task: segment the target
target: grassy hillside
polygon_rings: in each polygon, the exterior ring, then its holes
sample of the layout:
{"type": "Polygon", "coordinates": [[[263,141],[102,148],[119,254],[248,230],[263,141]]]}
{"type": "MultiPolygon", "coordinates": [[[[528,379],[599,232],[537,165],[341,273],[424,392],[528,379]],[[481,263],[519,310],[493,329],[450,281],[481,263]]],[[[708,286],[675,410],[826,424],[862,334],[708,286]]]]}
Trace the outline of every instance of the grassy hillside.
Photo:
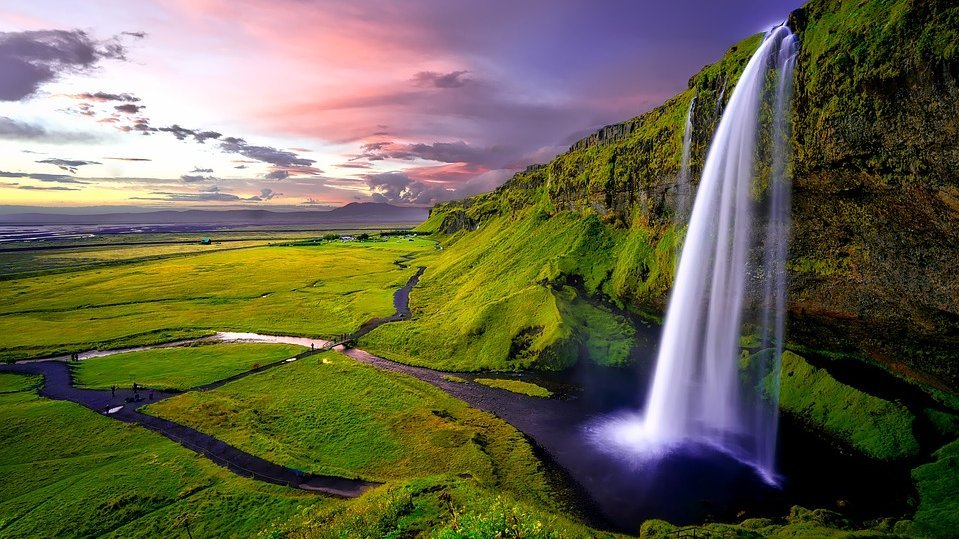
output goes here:
{"type": "Polygon", "coordinates": [[[384,325],[360,340],[362,347],[410,363],[455,370],[540,368],[559,369],[570,366],[581,356],[600,364],[621,364],[627,361],[635,330],[615,308],[589,300],[594,297],[623,297],[626,293],[659,298],[669,285],[673,271],[675,236],[670,229],[654,234],[643,228],[618,229],[605,226],[598,215],[581,216],[570,212],[549,213],[539,206],[489,220],[477,232],[459,231],[447,240],[445,249],[417,261],[428,268],[411,297],[413,320],[401,325],[384,325]]]}

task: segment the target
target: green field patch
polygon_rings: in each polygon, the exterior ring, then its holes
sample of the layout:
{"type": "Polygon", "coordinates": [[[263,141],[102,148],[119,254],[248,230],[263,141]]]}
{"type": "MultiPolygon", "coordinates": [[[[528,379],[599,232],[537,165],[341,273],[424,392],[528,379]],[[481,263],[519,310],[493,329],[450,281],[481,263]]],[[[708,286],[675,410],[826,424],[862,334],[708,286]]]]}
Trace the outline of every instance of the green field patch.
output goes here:
{"type": "Polygon", "coordinates": [[[552,397],[552,392],[547,389],[533,383],[516,380],[481,378],[475,378],[474,382],[490,387],[502,389],[516,393],[534,397],[547,398],[552,397]]]}
{"type": "Polygon", "coordinates": [[[272,246],[216,252],[6,281],[0,292],[0,334],[6,335],[0,347],[0,360],[6,361],[101,348],[129,341],[134,336],[160,335],[174,331],[199,335],[222,330],[324,337],[355,331],[364,321],[393,314],[393,293],[415,273],[415,268],[401,268],[393,263],[399,257],[433,250],[431,241],[419,240],[410,243],[372,242],[365,244],[323,244],[301,247],[272,246]]]}
{"type": "Polygon", "coordinates": [[[820,429],[855,448],[871,458],[883,460],[901,459],[913,456],[919,451],[919,444],[913,434],[914,416],[904,405],[879,398],[839,382],[824,369],[811,366],[804,358],[786,350],[782,357],[781,383],[779,400],[781,409],[820,429]]]}
{"type": "Polygon", "coordinates": [[[514,428],[486,413],[471,408],[429,384],[402,374],[383,371],[355,362],[331,351],[232,382],[214,390],[183,394],[149,406],[145,412],[191,426],[250,453],[280,464],[314,473],[383,481],[407,480],[418,477],[465,474],[490,487],[545,492],[545,479],[529,445],[514,428]]]}
{"type": "Polygon", "coordinates": [[[17,392],[29,390],[38,387],[42,382],[42,377],[38,375],[31,375],[11,373],[0,373],[0,394],[17,392]]]}
{"type": "Polygon", "coordinates": [[[908,531],[918,536],[945,537],[954,534],[959,528],[959,498],[956,494],[959,490],[959,439],[938,450],[934,455],[935,461],[918,467],[911,473],[920,496],[919,506],[913,520],[914,526],[908,531]]]}
{"type": "Polygon", "coordinates": [[[305,347],[286,344],[268,344],[204,343],[190,346],[174,347],[132,352],[84,360],[73,368],[74,383],[79,387],[93,389],[108,389],[112,386],[127,387],[134,383],[160,390],[185,390],[221,380],[240,373],[292,357],[306,350],[305,347]]]}
{"type": "Polygon", "coordinates": [[[414,318],[401,324],[384,325],[360,339],[360,345],[374,353],[407,363],[457,371],[542,369],[559,371],[577,362],[584,351],[585,359],[601,364],[623,364],[629,361],[629,352],[635,340],[635,330],[624,316],[586,299],[596,295],[619,296],[627,286],[634,294],[661,295],[671,279],[674,248],[672,236],[657,238],[640,230],[620,231],[605,226],[597,219],[563,213],[547,218],[533,208],[509,217],[494,217],[473,232],[461,231],[447,238],[442,250],[423,256],[416,263],[428,267],[409,299],[414,318]]]}
{"type": "Polygon", "coordinates": [[[150,431],[117,422],[73,403],[43,399],[31,393],[0,394],[0,485],[0,537],[186,537],[185,521],[195,537],[254,536],[276,519],[285,520],[311,506],[333,502],[316,495],[241,478],[150,431]]]}

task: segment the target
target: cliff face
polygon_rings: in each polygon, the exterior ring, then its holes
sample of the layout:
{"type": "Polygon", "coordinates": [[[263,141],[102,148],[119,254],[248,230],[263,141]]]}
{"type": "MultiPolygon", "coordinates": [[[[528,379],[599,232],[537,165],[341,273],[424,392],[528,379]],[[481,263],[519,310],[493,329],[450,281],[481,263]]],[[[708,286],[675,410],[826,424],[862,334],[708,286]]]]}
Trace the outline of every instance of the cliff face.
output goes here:
{"type": "Polygon", "coordinates": [[[959,9],[953,1],[877,2],[814,1],[792,15],[791,20],[804,44],[798,61],[794,110],[794,236],[791,244],[793,337],[823,347],[853,343],[884,363],[948,379],[954,389],[959,379],[959,212],[959,88],[959,9]]]}
{"type": "MultiPolygon", "coordinates": [[[[813,0],[789,18],[802,44],[797,64],[793,108],[793,228],[790,246],[790,340],[810,347],[859,351],[903,373],[943,386],[959,387],[959,171],[959,6],[949,0],[813,0]]],[[[528,168],[493,193],[436,207],[427,226],[446,233],[475,229],[491,219],[506,218],[534,205],[550,215],[568,211],[598,218],[612,229],[642,229],[659,238],[672,233],[675,181],[679,168],[684,124],[690,101],[696,96],[691,164],[695,184],[713,132],[740,72],[762,38],[756,35],[734,46],[721,61],[691,77],[688,90],[640,117],[599,130],[544,166],[528,168]]],[[[641,274],[635,278],[665,281],[665,286],[600,287],[604,293],[641,308],[663,309],[670,274],[664,272],[651,276],[641,274]]]]}

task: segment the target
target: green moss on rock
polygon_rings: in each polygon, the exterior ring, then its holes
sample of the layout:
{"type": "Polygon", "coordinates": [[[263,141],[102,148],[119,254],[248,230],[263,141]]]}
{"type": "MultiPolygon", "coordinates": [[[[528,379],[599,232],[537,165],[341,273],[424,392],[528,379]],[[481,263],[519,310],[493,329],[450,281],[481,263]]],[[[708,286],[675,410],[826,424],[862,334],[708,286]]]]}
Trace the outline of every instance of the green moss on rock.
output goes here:
{"type": "Polygon", "coordinates": [[[920,445],[912,433],[913,422],[915,418],[907,408],[901,404],[884,400],[839,382],[824,369],[812,366],[801,357],[787,350],[783,355],[780,394],[780,405],[781,409],[820,429],[855,448],[871,458],[886,460],[902,459],[916,455],[920,445]]]}

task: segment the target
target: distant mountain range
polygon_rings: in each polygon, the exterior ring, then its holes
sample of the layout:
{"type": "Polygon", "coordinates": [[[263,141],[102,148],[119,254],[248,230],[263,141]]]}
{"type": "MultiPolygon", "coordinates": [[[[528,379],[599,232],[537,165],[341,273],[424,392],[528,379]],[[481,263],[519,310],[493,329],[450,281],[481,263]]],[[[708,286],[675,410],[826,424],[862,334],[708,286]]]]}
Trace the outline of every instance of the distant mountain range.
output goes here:
{"type": "Polygon", "coordinates": [[[418,224],[428,217],[429,210],[425,208],[393,206],[389,203],[352,203],[330,210],[294,211],[278,212],[257,209],[241,210],[171,210],[73,215],[46,212],[12,213],[0,215],[0,224],[19,225],[82,225],[137,224],[256,225],[301,225],[346,223],[355,224],[418,224]]]}

